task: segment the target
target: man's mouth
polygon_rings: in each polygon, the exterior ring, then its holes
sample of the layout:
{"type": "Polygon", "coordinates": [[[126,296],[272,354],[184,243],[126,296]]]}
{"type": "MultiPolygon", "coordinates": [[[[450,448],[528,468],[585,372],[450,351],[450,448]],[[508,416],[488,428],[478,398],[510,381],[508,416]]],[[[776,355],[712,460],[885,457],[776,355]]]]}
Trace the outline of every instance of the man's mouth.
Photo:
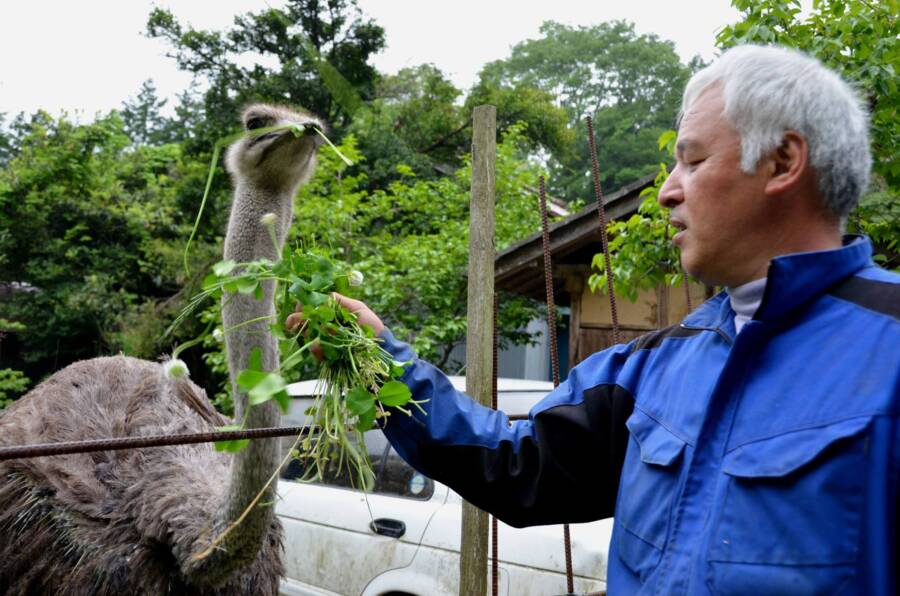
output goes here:
{"type": "Polygon", "coordinates": [[[672,237],[672,242],[677,245],[678,241],[683,235],[687,228],[687,226],[685,222],[679,218],[675,217],[671,217],[669,221],[670,225],[676,229],[676,234],[672,237]]]}

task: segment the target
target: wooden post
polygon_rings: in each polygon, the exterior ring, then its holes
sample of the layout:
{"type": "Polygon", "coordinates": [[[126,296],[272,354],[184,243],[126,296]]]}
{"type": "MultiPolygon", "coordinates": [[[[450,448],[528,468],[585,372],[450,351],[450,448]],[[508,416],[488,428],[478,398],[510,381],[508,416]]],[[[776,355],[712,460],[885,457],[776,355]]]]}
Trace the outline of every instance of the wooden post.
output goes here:
{"type": "MultiPolygon", "coordinates": [[[[487,105],[474,108],[473,119],[472,170],[468,280],[466,357],[466,393],[488,408],[491,404],[492,384],[492,371],[494,271],[495,248],[494,243],[495,166],[496,158],[496,107],[487,105]]],[[[463,502],[462,517],[459,592],[460,596],[481,596],[487,593],[488,533],[488,515],[469,503],[463,502]]]]}

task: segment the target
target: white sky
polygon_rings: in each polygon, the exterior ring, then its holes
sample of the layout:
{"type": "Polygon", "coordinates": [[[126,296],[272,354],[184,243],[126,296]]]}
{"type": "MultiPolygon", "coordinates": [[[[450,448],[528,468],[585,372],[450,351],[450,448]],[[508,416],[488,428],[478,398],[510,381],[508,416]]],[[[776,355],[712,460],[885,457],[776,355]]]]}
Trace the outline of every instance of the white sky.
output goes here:
{"type": "MultiPolygon", "coordinates": [[[[219,0],[213,3],[184,0],[149,1],[145,0],[21,0],[5,4],[0,21],[0,114],[32,113],[41,107],[56,115],[64,110],[79,120],[91,119],[96,112],[118,108],[125,99],[136,95],[144,79],[154,79],[160,97],[172,97],[189,86],[190,76],[177,70],[173,60],[165,56],[166,44],[143,36],[147,16],[154,4],[169,8],[182,24],[189,23],[197,29],[224,29],[232,24],[233,15],[267,9],[266,0],[219,0]]],[[[663,39],[672,40],[684,62],[697,53],[708,59],[714,56],[714,34],[721,26],[738,21],[739,13],[725,0],[593,0],[556,0],[537,2],[530,0],[358,0],[361,11],[385,28],[388,48],[373,60],[380,71],[392,73],[403,67],[431,62],[449,75],[456,85],[465,89],[472,85],[484,63],[508,56],[514,43],[537,37],[540,24],[547,19],[571,25],[590,25],[613,19],[628,19],[636,24],[637,33],[655,33],[663,39]]],[[[268,0],[268,6],[282,6],[282,0],[268,0]]]]}

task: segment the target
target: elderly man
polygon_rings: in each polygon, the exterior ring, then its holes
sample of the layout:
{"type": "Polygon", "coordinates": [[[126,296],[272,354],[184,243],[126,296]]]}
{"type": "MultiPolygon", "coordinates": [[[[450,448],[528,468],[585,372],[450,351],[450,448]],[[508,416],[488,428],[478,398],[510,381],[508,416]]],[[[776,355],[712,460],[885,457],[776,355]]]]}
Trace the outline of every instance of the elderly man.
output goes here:
{"type": "Polygon", "coordinates": [[[531,410],[530,420],[510,424],[504,414],[484,409],[454,390],[445,377],[396,339],[361,302],[342,299],[384,338],[386,349],[398,359],[415,361],[402,379],[425,404],[427,415],[391,416],[384,430],[399,453],[417,469],[451,486],[468,500],[516,526],[593,520],[616,515],[607,577],[610,594],[892,594],[896,591],[898,488],[900,468],[900,277],[874,266],[868,239],[842,236],[842,223],[867,185],[870,163],[865,113],[851,88],[818,62],[794,51],[750,46],[733,49],[691,79],[685,92],[674,168],[658,198],[670,210],[684,269],[699,280],[728,288],[676,325],[590,356],[571,371],[566,381],[531,410]]]}

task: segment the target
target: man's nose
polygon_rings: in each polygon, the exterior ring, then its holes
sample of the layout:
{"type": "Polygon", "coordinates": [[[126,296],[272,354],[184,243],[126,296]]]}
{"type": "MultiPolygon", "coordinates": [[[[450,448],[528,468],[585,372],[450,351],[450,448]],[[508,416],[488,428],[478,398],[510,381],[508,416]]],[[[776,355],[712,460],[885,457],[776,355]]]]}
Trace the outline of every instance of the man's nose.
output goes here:
{"type": "Polygon", "coordinates": [[[683,201],[683,192],[680,183],[680,174],[679,167],[677,164],[659,190],[657,200],[662,207],[669,209],[673,208],[683,201]]]}

